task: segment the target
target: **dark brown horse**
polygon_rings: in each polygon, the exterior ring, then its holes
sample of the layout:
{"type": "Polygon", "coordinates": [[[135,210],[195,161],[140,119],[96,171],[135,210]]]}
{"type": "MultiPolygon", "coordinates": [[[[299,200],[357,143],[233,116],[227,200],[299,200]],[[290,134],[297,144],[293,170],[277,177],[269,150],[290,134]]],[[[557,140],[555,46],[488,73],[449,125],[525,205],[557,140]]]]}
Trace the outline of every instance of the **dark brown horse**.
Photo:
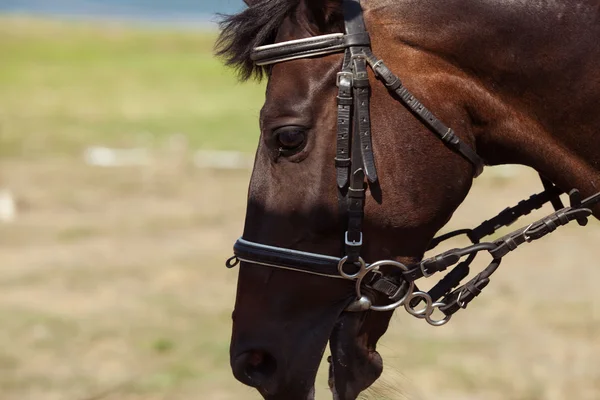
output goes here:
{"type": "MultiPolygon", "coordinates": [[[[585,198],[600,191],[600,5],[598,0],[515,1],[503,0],[363,0],[362,9],[373,52],[436,117],[452,128],[465,146],[474,149],[487,165],[522,164],[533,168],[563,191],[578,189],[585,198]]],[[[260,116],[261,135],[249,190],[244,239],[255,243],[339,257],[344,254],[342,239],[348,224],[339,194],[334,163],[339,118],[336,100],[344,54],[312,54],[257,67],[252,51],[260,46],[340,32],[347,28],[341,0],[247,0],[248,9],[224,20],[218,49],[229,65],[237,67],[243,79],[268,74],[266,100],[260,116]]],[[[347,307],[357,296],[354,285],[349,281],[265,266],[258,262],[241,262],[231,341],[231,365],[237,380],[257,388],[266,399],[305,399],[314,397],[314,380],[328,340],[331,351],[330,385],[336,399],[353,399],[380,376],[383,366],[375,346],[387,328],[392,312],[348,312],[347,307]]],[[[418,265],[436,232],[443,227],[469,191],[477,168],[446,145],[370,72],[370,120],[377,179],[369,180],[361,231],[365,238],[359,255],[367,261],[390,259],[409,265],[418,265]]],[[[594,216],[600,219],[600,207],[591,208],[594,216]]]]}

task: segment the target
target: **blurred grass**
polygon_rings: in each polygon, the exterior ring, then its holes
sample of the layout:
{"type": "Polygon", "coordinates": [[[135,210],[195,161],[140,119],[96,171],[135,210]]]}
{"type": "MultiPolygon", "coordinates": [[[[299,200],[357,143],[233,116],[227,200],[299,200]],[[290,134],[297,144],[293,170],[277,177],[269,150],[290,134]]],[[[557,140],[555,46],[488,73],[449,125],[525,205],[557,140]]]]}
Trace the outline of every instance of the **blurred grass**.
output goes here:
{"type": "Polygon", "coordinates": [[[79,154],[83,147],[92,144],[116,146],[136,146],[163,147],[174,137],[183,135],[192,148],[230,149],[249,152],[255,148],[258,135],[257,115],[264,98],[264,86],[254,83],[238,83],[231,70],[226,69],[211,55],[216,33],[197,31],[167,31],[159,29],[129,29],[117,24],[55,21],[20,17],[0,16],[0,156],[43,156],[79,154]]]}

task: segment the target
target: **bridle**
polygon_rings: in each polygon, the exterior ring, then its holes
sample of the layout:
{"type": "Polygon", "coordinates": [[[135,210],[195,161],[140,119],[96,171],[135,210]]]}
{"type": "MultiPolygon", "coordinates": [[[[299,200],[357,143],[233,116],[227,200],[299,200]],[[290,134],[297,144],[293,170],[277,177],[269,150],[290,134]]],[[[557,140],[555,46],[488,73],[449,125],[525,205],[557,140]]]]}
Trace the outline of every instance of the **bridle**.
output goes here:
{"type": "Polygon", "coordinates": [[[293,60],[341,52],[345,53],[341,72],[337,76],[338,94],[337,98],[338,118],[335,166],[338,192],[347,216],[347,227],[344,238],[345,256],[337,257],[254,243],[241,238],[234,244],[234,255],[225,263],[230,269],[242,261],[274,268],[289,270],[331,278],[355,281],[356,298],[345,311],[390,311],[402,306],[413,316],[424,319],[431,325],[440,326],[448,322],[453,314],[470,303],[488,285],[490,276],[498,269],[503,257],[523,244],[539,239],[575,219],[581,226],[586,225],[593,205],[600,202],[600,193],[583,200],[577,190],[573,189],[569,194],[571,205],[565,208],[559,196],[564,192],[542,176],[541,179],[545,190],[503,211],[498,215],[474,228],[455,231],[433,239],[428,250],[432,249],[445,240],[465,234],[473,244],[462,249],[453,249],[409,266],[390,259],[367,264],[360,256],[366,187],[376,183],[378,179],[371,142],[371,131],[369,101],[370,86],[367,67],[371,68],[375,75],[401,103],[450,149],[472,163],[475,178],[483,171],[484,162],[474,150],[438,119],[404,87],[399,78],[390,71],[382,61],[373,55],[359,0],[343,0],[345,32],[295,40],[258,47],[253,50],[252,59],[259,67],[293,60]],[[492,242],[480,242],[484,237],[489,236],[549,202],[554,206],[555,212],[523,228],[518,229],[492,242]],[[480,251],[487,251],[492,257],[490,265],[462,286],[460,282],[468,276],[471,264],[480,251]],[[453,267],[429,292],[419,291],[414,284],[416,280],[444,271],[453,267]],[[389,304],[375,305],[371,297],[372,292],[383,294],[389,299],[389,304]],[[445,316],[434,320],[433,313],[438,308],[445,316]],[[386,274],[381,270],[389,271],[390,267],[397,269],[396,274],[386,274]]]}

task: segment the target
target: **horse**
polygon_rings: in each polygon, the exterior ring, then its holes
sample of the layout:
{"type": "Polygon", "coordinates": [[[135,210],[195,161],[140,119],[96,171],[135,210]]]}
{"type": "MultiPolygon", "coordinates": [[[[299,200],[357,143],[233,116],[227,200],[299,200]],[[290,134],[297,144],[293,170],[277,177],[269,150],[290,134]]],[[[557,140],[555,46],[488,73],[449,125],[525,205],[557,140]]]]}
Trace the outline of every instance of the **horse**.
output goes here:
{"type": "Polygon", "coordinates": [[[376,348],[396,308],[403,307],[414,316],[439,327],[481,293],[504,255],[573,221],[585,226],[588,217],[600,218],[600,113],[596,112],[600,99],[600,3],[596,0],[513,1],[503,0],[288,0],[245,0],[245,10],[223,18],[215,53],[238,72],[241,80],[267,78],[266,99],[260,113],[260,136],[248,192],[246,218],[242,237],[236,243],[228,267],[240,264],[230,347],[232,373],[239,381],[257,389],[265,399],[313,399],[316,373],[328,343],[330,348],[329,384],[335,399],[354,399],[379,378],[384,364],[376,348]],[[465,198],[484,165],[523,164],[539,172],[544,190],[475,228],[435,237],[465,198]],[[481,239],[550,201],[556,212],[499,239],[486,242],[481,239]],[[448,237],[465,233],[474,244],[424,259],[425,252],[448,237]],[[489,267],[464,285],[473,256],[487,251],[493,257],[489,267]],[[428,293],[418,290],[415,281],[450,268],[450,272],[428,293]],[[559,195],[567,193],[571,204],[565,207],[559,195]]]}

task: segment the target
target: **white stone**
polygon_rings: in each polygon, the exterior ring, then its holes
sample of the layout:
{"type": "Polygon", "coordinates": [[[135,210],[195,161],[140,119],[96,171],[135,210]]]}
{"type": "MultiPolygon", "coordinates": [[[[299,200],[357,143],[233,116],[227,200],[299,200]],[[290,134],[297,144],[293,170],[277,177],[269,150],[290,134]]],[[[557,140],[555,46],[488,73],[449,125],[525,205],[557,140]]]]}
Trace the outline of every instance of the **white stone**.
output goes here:
{"type": "Polygon", "coordinates": [[[253,167],[253,159],[249,154],[233,151],[197,151],[194,157],[194,165],[199,168],[224,169],[248,169],[253,167]]]}
{"type": "Polygon", "coordinates": [[[0,222],[4,222],[7,223],[12,222],[16,219],[17,215],[17,210],[16,203],[12,194],[8,189],[0,189],[0,222]]]}
{"type": "Polygon", "coordinates": [[[116,149],[105,147],[88,147],[84,154],[84,160],[88,165],[104,167],[138,166],[148,165],[150,162],[150,157],[147,150],[142,148],[124,149],[116,149]]]}

